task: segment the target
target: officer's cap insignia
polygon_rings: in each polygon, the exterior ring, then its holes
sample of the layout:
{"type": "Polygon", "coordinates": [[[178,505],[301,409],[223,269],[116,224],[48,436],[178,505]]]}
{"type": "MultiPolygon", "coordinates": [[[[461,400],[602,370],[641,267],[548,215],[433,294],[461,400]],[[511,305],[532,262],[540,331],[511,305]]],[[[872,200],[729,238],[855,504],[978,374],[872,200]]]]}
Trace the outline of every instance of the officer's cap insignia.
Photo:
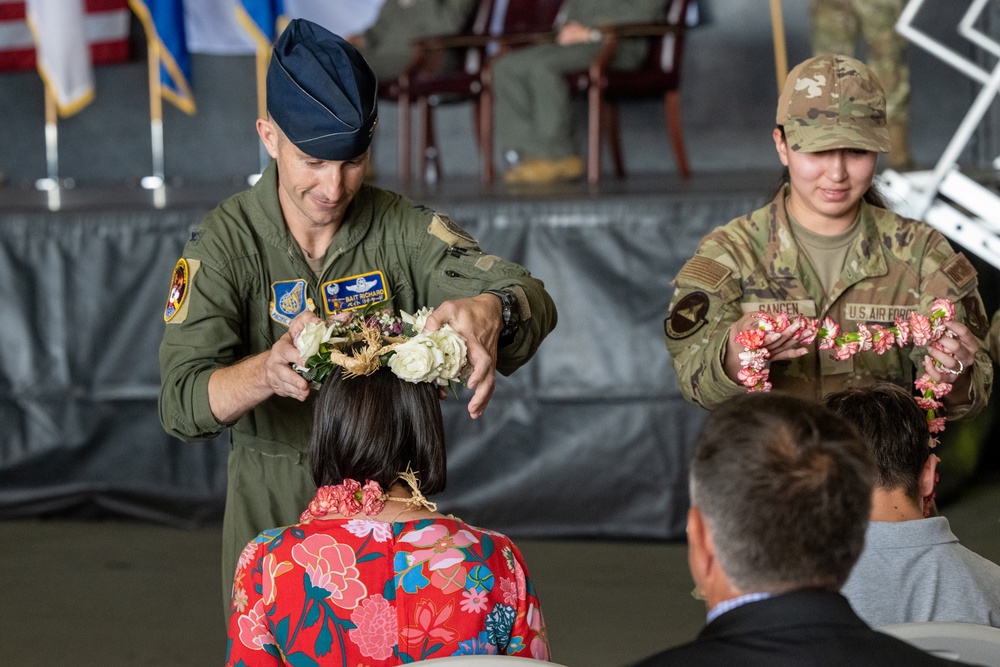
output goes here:
{"type": "Polygon", "coordinates": [[[706,293],[698,291],[687,294],[677,302],[664,324],[665,335],[672,339],[681,339],[689,337],[700,329],[707,321],[706,317],[710,303],[709,297],[706,293]]]}

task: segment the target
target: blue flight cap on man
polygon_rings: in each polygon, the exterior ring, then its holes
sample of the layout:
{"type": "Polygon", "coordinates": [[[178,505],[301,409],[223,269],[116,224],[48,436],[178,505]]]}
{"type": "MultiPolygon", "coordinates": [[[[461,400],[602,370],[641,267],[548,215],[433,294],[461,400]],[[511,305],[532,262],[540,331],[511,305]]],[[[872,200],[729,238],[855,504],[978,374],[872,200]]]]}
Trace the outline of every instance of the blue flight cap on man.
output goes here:
{"type": "Polygon", "coordinates": [[[353,159],[368,150],[377,120],[377,79],[371,68],[358,51],[343,38],[308,20],[293,19],[274,44],[266,79],[267,106],[271,117],[292,143],[305,153],[319,159],[340,161],[353,159]]]}

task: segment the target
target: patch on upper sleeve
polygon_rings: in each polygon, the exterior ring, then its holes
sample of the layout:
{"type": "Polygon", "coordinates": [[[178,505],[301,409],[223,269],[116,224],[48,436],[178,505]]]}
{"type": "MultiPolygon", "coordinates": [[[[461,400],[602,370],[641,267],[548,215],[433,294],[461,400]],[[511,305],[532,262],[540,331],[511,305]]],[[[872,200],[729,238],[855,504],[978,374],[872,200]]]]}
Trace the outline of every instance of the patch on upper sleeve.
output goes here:
{"type": "Polygon", "coordinates": [[[163,315],[164,321],[168,323],[182,323],[186,319],[189,302],[187,298],[191,283],[200,265],[200,260],[180,258],[176,264],[173,271],[167,301],[163,315]]]}
{"type": "Polygon", "coordinates": [[[976,270],[963,253],[959,252],[952,257],[941,267],[941,271],[953,282],[958,290],[963,290],[970,286],[977,278],[977,274],[976,270]]]}
{"type": "Polygon", "coordinates": [[[680,282],[691,281],[703,285],[710,290],[717,290],[731,273],[730,269],[717,261],[701,256],[696,255],[687,262],[677,274],[676,280],[680,282]]]}
{"type": "Polygon", "coordinates": [[[686,295],[679,300],[664,322],[664,332],[667,337],[677,340],[686,338],[694,334],[707,323],[707,314],[710,304],[710,298],[705,292],[697,291],[686,295]]]}
{"type": "Polygon", "coordinates": [[[980,300],[975,297],[974,293],[962,298],[961,303],[965,310],[966,315],[966,319],[965,323],[976,338],[982,340],[986,339],[989,332],[990,326],[989,322],[980,300]]]}
{"type": "Polygon", "coordinates": [[[431,235],[441,240],[448,246],[470,247],[478,245],[477,240],[453,221],[445,214],[436,213],[433,217],[427,231],[431,235]]]}

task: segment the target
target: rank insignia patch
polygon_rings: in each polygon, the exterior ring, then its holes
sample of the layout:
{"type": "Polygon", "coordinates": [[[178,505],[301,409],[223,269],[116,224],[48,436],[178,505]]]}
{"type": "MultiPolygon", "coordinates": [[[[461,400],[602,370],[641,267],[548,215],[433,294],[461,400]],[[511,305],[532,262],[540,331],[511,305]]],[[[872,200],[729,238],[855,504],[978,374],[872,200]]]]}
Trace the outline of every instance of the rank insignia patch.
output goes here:
{"type": "Polygon", "coordinates": [[[173,321],[177,323],[183,322],[187,312],[186,299],[192,279],[200,263],[198,260],[187,260],[181,257],[175,266],[173,271],[166,305],[164,310],[163,317],[165,322],[173,321]]]}
{"type": "Polygon", "coordinates": [[[709,307],[709,297],[705,292],[696,291],[686,295],[676,304],[668,317],[664,322],[665,335],[672,339],[681,339],[689,337],[699,330],[707,321],[706,317],[709,307]]]}
{"type": "Polygon", "coordinates": [[[362,308],[370,304],[380,303],[387,300],[389,296],[384,275],[380,270],[348,277],[328,282],[322,285],[322,291],[327,315],[331,315],[337,312],[362,308]]]}
{"type": "Polygon", "coordinates": [[[273,320],[283,324],[288,325],[294,317],[307,308],[313,309],[313,305],[306,295],[307,284],[304,279],[295,279],[297,280],[280,281],[272,284],[272,299],[270,303],[270,315],[273,320]]]}

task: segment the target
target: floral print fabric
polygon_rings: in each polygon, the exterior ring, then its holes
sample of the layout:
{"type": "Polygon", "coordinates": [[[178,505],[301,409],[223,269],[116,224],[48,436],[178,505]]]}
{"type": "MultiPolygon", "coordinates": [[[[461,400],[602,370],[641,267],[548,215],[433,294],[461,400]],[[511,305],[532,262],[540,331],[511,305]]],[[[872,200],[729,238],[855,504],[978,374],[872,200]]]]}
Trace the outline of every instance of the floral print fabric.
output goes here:
{"type": "Polygon", "coordinates": [[[506,536],[449,519],[424,520],[391,524],[359,519],[322,519],[264,532],[247,545],[240,557],[233,588],[227,664],[232,667],[269,665],[364,667],[406,664],[425,659],[467,654],[505,654],[548,660],[549,649],[537,597],[517,547],[506,536]]]}

